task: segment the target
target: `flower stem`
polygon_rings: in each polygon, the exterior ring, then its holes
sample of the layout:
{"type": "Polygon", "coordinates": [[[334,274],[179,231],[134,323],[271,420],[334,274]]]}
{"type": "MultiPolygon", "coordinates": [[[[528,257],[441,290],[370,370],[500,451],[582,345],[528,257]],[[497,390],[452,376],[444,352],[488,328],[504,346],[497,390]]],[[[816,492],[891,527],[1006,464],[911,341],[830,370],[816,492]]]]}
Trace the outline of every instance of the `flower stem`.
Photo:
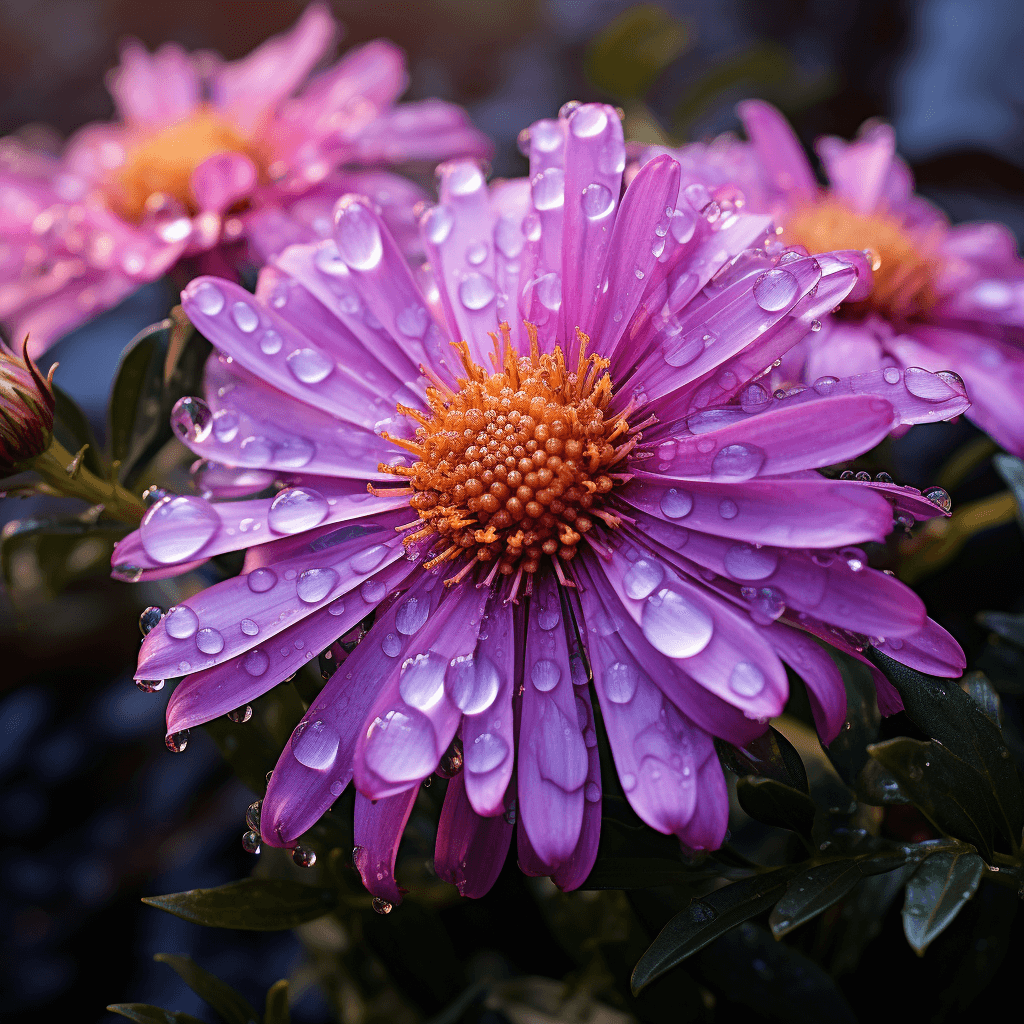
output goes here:
{"type": "Polygon", "coordinates": [[[146,511],[144,504],[137,496],[114,481],[102,479],[80,464],[72,475],[68,470],[75,458],[55,438],[48,449],[33,460],[32,467],[52,489],[60,494],[81,499],[92,505],[102,505],[107,514],[120,521],[137,525],[146,511]]]}

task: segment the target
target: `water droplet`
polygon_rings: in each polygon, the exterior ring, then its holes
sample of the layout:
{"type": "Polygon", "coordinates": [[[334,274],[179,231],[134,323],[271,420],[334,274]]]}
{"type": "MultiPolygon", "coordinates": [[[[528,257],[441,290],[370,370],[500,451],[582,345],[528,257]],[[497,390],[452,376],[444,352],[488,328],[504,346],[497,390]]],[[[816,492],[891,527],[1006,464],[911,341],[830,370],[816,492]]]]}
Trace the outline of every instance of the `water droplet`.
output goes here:
{"type": "Polygon", "coordinates": [[[674,488],[670,488],[661,498],[659,506],[663,514],[670,519],[677,519],[682,518],[689,514],[693,506],[692,496],[686,491],[674,488]]]}
{"type": "Polygon", "coordinates": [[[604,689],[608,699],[617,704],[624,704],[629,702],[635,695],[639,679],[638,673],[635,667],[629,663],[615,662],[607,670],[604,681],[604,689]]]}
{"type": "Polygon", "coordinates": [[[261,838],[258,832],[254,830],[250,830],[243,834],[241,842],[243,850],[248,853],[253,854],[259,854],[261,850],[260,841],[261,838]]]}
{"type": "Polygon", "coordinates": [[[828,396],[834,392],[839,382],[839,378],[832,376],[823,376],[814,381],[813,387],[816,393],[823,396],[828,396]]]}
{"type": "Polygon", "coordinates": [[[426,622],[429,614],[429,603],[426,599],[414,596],[408,596],[399,608],[396,614],[395,624],[399,633],[408,636],[415,634],[426,622]]]}
{"type": "Polygon", "coordinates": [[[203,280],[194,290],[191,297],[200,311],[208,316],[214,316],[220,313],[225,305],[225,297],[219,288],[211,282],[203,280]]]}
{"type": "Polygon", "coordinates": [[[162,608],[155,606],[149,606],[140,614],[139,623],[140,630],[143,636],[148,635],[159,623],[165,614],[162,608]]]}
{"type": "Polygon", "coordinates": [[[476,736],[473,741],[464,751],[464,760],[466,769],[473,773],[480,774],[493,770],[504,762],[509,753],[509,748],[507,743],[500,734],[486,732],[476,736]]]}
{"type": "Polygon", "coordinates": [[[382,237],[375,218],[371,212],[358,202],[350,202],[340,206],[335,215],[335,239],[340,256],[351,269],[359,271],[370,271],[381,262],[383,255],[382,237]]]}
{"type": "Polygon", "coordinates": [[[738,513],[738,508],[735,502],[731,499],[726,498],[721,500],[719,504],[719,514],[723,519],[728,520],[735,518],[738,513]]]}
{"type": "Polygon", "coordinates": [[[713,633],[713,622],[709,614],[673,589],[664,588],[646,599],[641,616],[641,630],[656,649],[672,658],[684,658],[693,656],[705,648],[710,641],[713,633]]]}
{"type": "Polygon", "coordinates": [[[198,444],[204,442],[209,436],[213,420],[211,411],[206,403],[201,399],[193,397],[183,397],[176,402],[171,414],[171,424],[174,431],[184,442],[198,444]]]}
{"type": "Polygon", "coordinates": [[[761,580],[774,573],[778,566],[778,552],[770,548],[759,548],[745,544],[735,544],[726,551],[723,561],[726,572],[736,580],[761,580]]]}
{"type": "Polygon", "coordinates": [[[470,160],[465,160],[453,165],[447,179],[448,187],[452,194],[461,196],[471,194],[483,188],[485,183],[484,176],[479,165],[470,160]]]}
{"type": "Polygon", "coordinates": [[[598,183],[593,183],[586,186],[581,192],[581,203],[583,211],[586,217],[592,220],[596,220],[606,216],[615,209],[615,200],[610,190],[605,185],[598,183]]]}
{"type": "Polygon", "coordinates": [[[487,243],[479,240],[471,243],[467,246],[465,257],[467,262],[474,266],[478,266],[486,260],[489,252],[489,247],[487,243]]]}
{"type": "Polygon", "coordinates": [[[421,226],[428,240],[435,245],[441,245],[448,237],[454,224],[454,218],[450,209],[443,205],[437,205],[426,211],[421,221],[421,226]]]}
{"type": "Polygon", "coordinates": [[[900,370],[895,367],[890,366],[885,368],[883,372],[883,377],[886,382],[890,384],[898,384],[901,378],[900,370]]]}
{"type": "Polygon", "coordinates": [[[296,584],[296,593],[300,600],[308,604],[314,604],[323,600],[337,584],[339,580],[338,572],[331,568],[310,568],[301,573],[296,584]]]}
{"type": "Polygon", "coordinates": [[[228,719],[234,723],[239,724],[243,724],[249,721],[252,716],[252,709],[250,705],[245,705],[227,713],[228,719]]]}
{"type": "Polygon", "coordinates": [[[250,804],[247,808],[245,816],[246,824],[254,831],[259,831],[261,823],[262,800],[256,800],[250,804]]]}
{"type": "Polygon", "coordinates": [[[271,530],[280,534],[295,534],[317,527],[329,514],[329,504],[322,494],[310,488],[294,487],[283,490],[274,498],[268,513],[268,524],[271,530]]]}
{"type": "Polygon", "coordinates": [[[635,775],[631,773],[626,773],[621,776],[621,781],[624,791],[628,793],[635,789],[637,782],[635,775]]]}
{"type": "Polygon", "coordinates": [[[535,176],[531,182],[532,197],[534,206],[537,210],[544,211],[561,207],[564,202],[564,172],[561,167],[553,166],[545,169],[535,176]]]}
{"type": "Polygon", "coordinates": [[[628,597],[638,600],[645,598],[653,592],[662,583],[665,574],[662,566],[656,559],[643,557],[635,562],[626,573],[623,579],[623,587],[628,597]]]}
{"type": "Polygon", "coordinates": [[[588,782],[585,788],[585,799],[591,803],[598,803],[601,799],[601,788],[594,782],[588,782]]]}
{"type": "Polygon", "coordinates": [[[934,402],[946,401],[955,395],[956,391],[938,375],[918,367],[911,366],[906,369],[904,375],[904,384],[909,393],[925,401],[934,402]]]}
{"type": "Polygon", "coordinates": [[[263,353],[268,356],[275,355],[280,351],[283,345],[283,340],[280,334],[274,330],[268,329],[262,336],[260,340],[260,348],[263,353]]]}
{"type": "Polygon", "coordinates": [[[247,302],[237,301],[232,304],[231,311],[231,317],[238,329],[246,333],[253,333],[259,325],[259,317],[257,313],[247,302]]]}
{"type": "Polygon", "coordinates": [[[151,693],[160,691],[165,686],[165,680],[147,680],[139,679],[134,681],[138,689],[144,692],[151,693]]]}
{"type": "MultiPolygon", "coordinates": [[[[437,754],[435,748],[435,734],[429,720],[412,706],[400,710],[396,708],[373,720],[368,730],[365,757],[368,766],[388,782],[414,782],[426,777],[437,766],[437,754]]],[[[419,681],[430,681],[425,668],[419,681]]]]}
{"type": "Polygon", "coordinates": [[[562,297],[561,279],[558,273],[553,272],[540,276],[534,283],[534,291],[543,306],[549,310],[556,312],[561,307],[562,297]]]}
{"type": "Polygon", "coordinates": [[[164,625],[168,635],[176,639],[186,639],[194,635],[198,629],[199,619],[195,612],[187,606],[183,605],[170,608],[164,620],[164,625]]]}
{"type": "Polygon", "coordinates": [[[589,104],[578,107],[571,117],[570,124],[570,129],[574,136],[582,138],[592,137],[600,134],[605,131],[608,125],[608,118],[602,106],[597,104],[589,104]]]}
{"type": "Polygon", "coordinates": [[[753,296],[758,305],[766,311],[776,312],[791,306],[799,294],[799,285],[794,275],[787,270],[776,268],[759,275],[753,286],[753,296]]]}
{"type": "Polygon", "coordinates": [[[372,578],[365,581],[360,588],[360,596],[367,604],[377,604],[384,598],[387,592],[387,587],[382,581],[372,578]]]}
{"type": "Polygon", "coordinates": [[[328,612],[333,616],[339,616],[343,614],[345,607],[344,600],[340,598],[332,602],[328,607],[328,612]]]}
{"type": "Polygon", "coordinates": [[[167,749],[174,753],[181,753],[186,749],[189,737],[189,730],[184,730],[179,732],[171,734],[167,734],[165,738],[165,745],[167,749]]]}
{"type": "Polygon", "coordinates": [[[316,862],[316,854],[311,848],[300,846],[296,846],[291,852],[293,862],[298,866],[304,868],[312,868],[316,862]]]}
{"type": "Polygon", "coordinates": [[[393,906],[390,902],[379,897],[374,897],[372,901],[372,907],[375,913],[382,915],[386,915],[391,913],[393,906]]]}
{"type": "Polygon", "coordinates": [[[561,677],[561,671],[557,663],[549,659],[539,659],[533,666],[530,674],[531,682],[539,691],[547,692],[553,689],[558,683],[561,677]]]}
{"type": "Polygon", "coordinates": [[[923,496],[944,511],[949,512],[952,504],[950,496],[946,490],[939,486],[935,485],[924,489],[923,496]]]}
{"type": "Polygon", "coordinates": [[[277,575],[272,569],[259,567],[252,570],[246,577],[248,584],[250,590],[255,593],[263,593],[271,589],[277,583],[277,575]]]}
{"type": "Polygon", "coordinates": [[[512,260],[519,256],[525,244],[524,235],[514,220],[504,215],[498,221],[495,227],[495,244],[497,248],[507,259],[512,260]]]}
{"type": "Polygon", "coordinates": [[[269,666],[269,657],[262,651],[258,649],[254,649],[247,654],[243,660],[243,669],[251,676],[258,677],[264,674],[267,670],[269,666]]]}
{"type": "Polygon", "coordinates": [[[522,223],[522,231],[526,238],[531,241],[537,241],[541,237],[542,229],[540,218],[533,212],[524,216],[522,223]]]}
{"type": "Polygon", "coordinates": [[[460,300],[465,307],[472,311],[480,310],[489,304],[494,298],[496,293],[493,282],[487,277],[476,272],[469,272],[460,283],[458,290],[460,300]]]}
{"type": "Polygon", "coordinates": [[[470,715],[479,714],[491,706],[499,690],[500,680],[497,668],[485,654],[479,653],[474,655],[455,658],[449,665],[445,677],[445,690],[449,697],[464,714],[470,715]]]}
{"type": "Polygon", "coordinates": [[[217,630],[211,627],[206,627],[199,630],[196,636],[196,644],[200,651],[209,655],[215,655],[221,652],[224,647],[224,639],[221,633],[217,630]]]}
{"type": "Polygon", "coordinates": [[[286,469],[298,469],[307,465],[313,457],[316,451],[314,444],[305,438],[294,437],[279,443],[273,455],[273,463],[275,467],[286,469]]]}
{"type": "Polygon", "coordinates": [[[289,369],[297,380],[303,384],[312,385],[322,381],[333,371],[333,363],[321,353],[311,348],[302,348],[294,351],[285,358],[289,369]]]}
{"type": "Polygon", "coordinates": [[[339,734],[327,726],[325,722],[319,719],[312,722],[304,721],[299,723],[292,736],[292,755],[304,766],[318,770],[328,770],[334,763],[339,745],[339,734]]]}
{"type": "Polygon", "coordinates": [[[416,304],[405,307],[396,317],[396,326],[403,335],[415,339],[422,338],[429,324],[429,314],[425,307],[416,304]]]}
{"type": "Polygon", "coordinates": [[[382,650],[385,655],[392,658],[396,657],[401,653],[402,647],[402,641],[393,633],[388,633],[382,642],[382,650]]]}
{"type": "Polygon", "coordinates": [[[765,677],[758,667],[749,662],[740,662],[734,666],[729,678],[729,686],[737,695],[745,697],[754,697],[763,691],[766,683],[765,677]]]}
{"type": "Polygon", "coordinates": [[[561,616],[559,607],[557,601],[552,601],[550,604],[540,607],[537,614],[537,624],[539,628],[547,630],[553,629],[558,625],[561,620],[561,616]]]}
{"type": "Polygon", "coordinates": [[[360,574],[369,572],[379,566],[388,553],[388,548],[384,545],[378,544],[358,553],[351,558],[350,565],[352,570],[360,574]]]}
{"type": "Polygon", "coordinates": [[[410,659],[403,664],[399,683],[399,692],[406,703],[420,710],[428,710],[440,700],[443,694],[443,684],[446,666],[445,659],[435,652],[427,652],[410,659]]]}
{"type": "Polygon", "coordinates": [[[239,416],[233,409],[219,409],[213,416],[213,434],[220,443],[230,443],[238,433],[239,425],[239,416]]]}
{"type": "Polygon", "coordinates": [[[203,499],[190,496],[176,496],[163,499],[147,511],[141,522],[139,533],[143,548],[152,559],[163,564],[169,564],[189,560],[204,547],[220,528],[220,519],[213,507],[203,499]]]}
{"type": "Polygon", "coordinates": [[[716,335],[705,326],[701,325],[680,336],[670,339],[666,339],[663,351],[663,357],[667,365],[675,367],[682,367],[695,361],[716,338],[716,335]]]}

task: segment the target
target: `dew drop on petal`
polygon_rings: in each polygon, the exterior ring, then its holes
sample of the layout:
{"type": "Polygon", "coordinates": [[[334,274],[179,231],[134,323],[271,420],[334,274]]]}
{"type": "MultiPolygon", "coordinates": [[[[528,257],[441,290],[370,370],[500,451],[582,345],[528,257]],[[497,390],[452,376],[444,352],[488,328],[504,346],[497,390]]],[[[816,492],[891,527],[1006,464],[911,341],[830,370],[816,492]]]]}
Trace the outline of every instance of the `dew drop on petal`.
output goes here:
{"type": "Polygon", "coordinates": [[[719,514],[723,519],[730,520],[734,518],[738,513],[738,508],[735,502],[731,499],[726,498],[721,500],[719,504],[719,514]]]}
{"type": "Polygon", "coordinates": [[[509,748],[507,743],[501,735],[493,733],[485,732],[476,736],[471,744],[464,749],[464,765],[468,771],[479,774],[485,773],[498,767],[504,762],[509,753],[509,748]]]}
{"type": "Polygon", "coordinates": [[[608,125],[608,118],[602,106],[595,104],[589,104],[578,108],[571,118],[570,123],[570,129],[574,136],[582,138],[592,137],[604,132],[608,125]]]}
{"type": "Polygon", "coordinates": [[[255,593],[263,593],[271,589],[277,582],[277,576],[274,570],[263,567],[257,567],[247,574],[246,578],[250,590],[255,593]]]}
{"type": "Polygon", "coordinates": [[[680,519],[689,514],[693,507],[693,498],[687,491],[675,488],[669,488],[660,500],[659,506],[663,514],[670,519],[680,519]]]}
{"type": "Polygon", "coordinates": [[[230,443],[238,433],[239,425],[239,416],[233,409],[225,408],[217,411],[213,416],[212,430],[215,437],[220,443],[230,443]]]}
{"type": "Polygon", "coordinates": [[[738,695],[745,697],[755,697],[763,691],[766,682],[763,674],[759,668],[750,662],[740,662],[733,667],[729,679],[729,688],[738,695]]]}
{"type": "Polygon", "coordinates": [[[834,392],[840,380],[834,376],[823,376],[814,381],[813,387],[816,393],[823,396],[828,396],[834,392]]]}
{"type": "Polygon", "coordinates": [[[890,384],[898,384],[901,378],[900,370],[895,367],[890,366],[885,368],[883,372],[883,377],[886,382],[890,384]]]}
{"type": "Polygon", "coordinates": [[[623,587],[628,597],[637,600],[645,598],[661,585],[665,575],[662,565],[656,559],[643,557],[635,562],[625,574],[623,580],[623,587]]]}
{"type": "Polygon", "coordinates": [[[386,596],[387,588],[385,584],[380,580],[371,578],[365,581],[360,588],[360,596],[366,603],[375,605],[381,601],[386,596]]]}
{"type": "Polygon", "coordinates": [[[665,588],[646,598],[641,617],[641,629],[647,639],[657,650],[671,658],[684,658],[693,656],[705,648],[712,638],[713,622],[709,614],[675,590],[665,588]]]}
{"type": "Polygon", "coordinates": [[[741,480],[748,479],[756,475],[764,464],[766,457],[765,452],[756,446],[744,443],[738,443],[725,446],[714,457],[711,468],[711,476],[715,479],[730,479],[741,480]]]}
{"type": "Polygon", "coordinates": [[[296,593],[300,600],[308,604],[314,604],[323,600],[337,584],[339,579],[338,573],[333,568],[310,568],[301,573],[296,584],[296,593]]]}
{"type": "Polygon", "coordinates": [[[402,309],[396,318],[396,325],[399,331],[407,337],[418,339],[424,335],[429,324],[429,315],[425,307],[418,304],[413,304],[402,309]]]}
{"type": "Polygon", "coordinates": [[[635,667],[629,663],[615,662],[607,670],[604,680],[604,691],[609,700],[618,704],[628,703],[635,695],[638,683],[638,673],[635,667]]]}
{"type": "Polygon", "coordinates": [[[195,635],[199,625],[199,619],[195,612],[189,607],[183,605],[170,608],[164,619],[164,626],[168,635],[175,639],[185,639],[195,635]]]}
{"type": "Polygon", "coordinates": [[[220,313],[225,305],[225,297],[219,288],[211,282],[205,280],[196,287],[191,296],[200,312],[210,316],[214,316],[220,313]]]}
{"type": "Polygon", "coordinates": [[[184,730],[176,733],[168,734],[165,738],[165,744],[168,750],[174,753],[181,753],[186,749],[189,737],[189,730],[184,730]]]}
{"type": "Polygon", "coordinates": [[[425,212],[421,221],[421,225],[429,241],[436,245],[441,245],[448,237],[454,224],[454,218],[450,209],[443,205],[436,205],[425,212]]]}
{"type": "Polygon", "coordinates": [[[259,325],[259,317],[256,311],[248,303],[241,301],[237,301],[232,304],[231,311],[231,317],[238,329],[246,333],[253,333],[259,325]]]}
{"type": "Polygon", "coordinates": [[[800,291],[798,281],[791,272],[776,267],[760,275],[756,280],[753,287],[753,297],[761,308],[769,312],[777,312],[790,306],[796,299],[800,291]]]}
{"type": "Polygon", "coordinates": [[[545,211],[558,208],[564,204],[564,172],[561,167],[551,166],[542,171],[532,179],[531,184],[533,203],[536,210],[545,211]]]}
{"type": "Polygon", "coordinates": [[[337,209],[335,220],[335,238],[339,254],[346,264],[353,270],[364,271],[372,270],[381,262],[383,255],[382,239],[379,227],[373,214],[358,202],[351,202],[337,209]]]}
{"type": "Polygon", "coordinates": [[[928,402],[940,402],[948,400],[956,395],[956,391],[938,375],[918,367],[908,367],[904,374],[904,383],[908,392],[916,397],[928,402]]]}
{"type": "Polygon", "coordinates": [[[551,604],[543,606],[538,610],[537,621],[539,628],[547,630],[555,628],[561,620],[560,610],[557,602],[552,602],[551,604]]]}
{"type": "Polygon", "coordinates": [[[388,548],[384,545],[378,544],[359,552],[351,558],[350,563],[352,570],[358,573],[367,573],[379,566],[388,553],[388,548]]]}
{"type": "Polygon", "coordinates": [[[171,425],[177,436],[187,443],[202,443],[209,436],[213,423],[212,413],[205,401],[194,397],[183,397],[176,402],[171,414],[171,425]]]}
{"type": "Polygon", "coordinates": [[[945,489],[937,485],[926,488],[923,492],[923,496],[944,511],[949,512],[952,505],[951,497],[945,489]]]}
{"type": "Polygon", "coordinates": [[[334,364],[320,352],[310,348],[302,348],[294,351],[285,358],[289,369],[293,375],[300,383],[311,385],[321,382],[331,373],[334,364]]]}
{"type": "Polygon", "coordinates": [[[559,682],[561,675],[561,671],[557,663],[549,659],[539,659],[532,667],[530,677],[532,683],[536,689],[542,692],[547,692],[553,689],[559,682]]]}
{"type": "Polygon", "coordinates": [[[258,649],[254,649],[245,656],[242,662],[244,670],[251,676],[258,677],[264,674],[267,670],[269,666],[269,657],[262,651],[258,649]]]}
{"type": "Polygon", "coordinates": [[[588,219],[595,220],[605,217],[614,210],[615,206],[614,198],[609,188],[599,183],[593,183],[586,186],[581,193],[581,204],[584,214],[588,219]]]}
{"type": "Polygon", "coordinates": [[[392,658],[396,657],[401,653],[402,647],[402,640],[393,633],[388,633],[382,642],[382,650],[385,655],[392,658]]]}
{"type": "Polygon", "coordinates": [[[489,304],[494,298],[496,294],[494,284],[488,277],[476,272],[469,272],[460,283],[458,290],[460,300],[465,308],[472,311],[480,310],[489,304]]]}
{"type": "Polygon", "coordinates": [[[283,340],[280,334],[272,329],[268,329],[262,336],[260,340],[260,348],[263,353],[268,356],[277,354],[281,349],[283,345],[283,340]]]}
{"type": "Polygon", "coordinates": [[[495,227],[495,245],[502,255],[511,261],[519,256],[525,244],[525,238],[519,227],[513,219],[503,216],[498,221],[495,227]]]}
{"type": "Polygon", "coordinates": [[[761,580],[772,574],[778,567],[778,552],[770,548],[759,548],[746,544],[735,544],[726,551],[723,559],[725,571],[736,580],[761,580]]]}
{"type": "Polygon", "coordinates": [[[294,487],[283,490],[274,498],[268,513],[268,524],[271,530],[279,534],[296,534],[316,527],[328,516],[329,506],[325,497],[317,491],[309,488],[294,487]]]}
{"type": "Polygon", "coordinates": [[[433,727],[423,714],[410,707],[406,710],[393,709],[374,721],[369,728],[364,756],[367,766],[388,782],[406,782],[424,778],[436,767],[438,759],[434,746],[433,727]]]}
{"type": "Polygon", "coordinates": [[[249,618],[246,618],[240,621],[240,628],[243,634],[250,636],[258,635],[259,627],[255,621],[249,618]]]}
{"type": "Polygon", "coordinates": [[[540,276],[534,283],[534,291],[543,306],[554,313],[560,309],[562,301],[562,285],[560,275],[554,272],[540,276]]]}
{"type": "Polygon", "coordinates": [[[200,498],[185,495],[164,498],[148,509],[140,524],[139,533],[143,548],[153,560],[162,564],[170,564],[188,560],[196,554],[215,536],[222,522],[210,503],[200,498]]]}
{"type": "Polygon", "coordinates": [[[334,764],[339,745],[339,737],[337,732],[329,728],[323,720],[317,720],[312,722],[301,722],[292,735],[292,755],[304,766],[318,770],[327,770],[334,764]]]}
{"type": "Polygon", "coordinates": [[[471,656],[458,657],[451,661],[446,672],[444,685],[446,693],[455,705],[465,714],[470,715],[479,714],[491,706],[499,690],[500,678],[496,666],[485,654],[478,653],[471,656]]]}
{"type": "Polygon", "coordinates": [[[221,652],[225,645],[224,639],[221,633],[217,630],[211,627],[206,627],[199,630],[196,636],[196,645],[202,653],[209,655],[215,655],[221,652]]]}
{"type": "Polygon", "coordinates": [[[588,782],[585,788],[585,799],[591,803],[598,803],[601,799],[601,788],[594,782],[588,782]]]}
{"type": "Polygon", "coordinates": [[[426,622],[429,614],[429,603],[425,598],[414,596],[408,596],[396,612],[395,626],[399,633],[408,636],[415,634],[426,622]]]}

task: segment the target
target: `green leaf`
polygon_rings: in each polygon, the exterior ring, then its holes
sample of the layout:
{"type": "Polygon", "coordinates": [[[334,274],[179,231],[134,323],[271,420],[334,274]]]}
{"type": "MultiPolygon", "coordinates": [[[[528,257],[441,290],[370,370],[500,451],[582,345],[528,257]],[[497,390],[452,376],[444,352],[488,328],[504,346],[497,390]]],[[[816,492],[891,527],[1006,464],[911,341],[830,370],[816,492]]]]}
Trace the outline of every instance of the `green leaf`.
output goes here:
{"type": "Polygon", "coordinates": [[[661,73],[687,48],[689,32],[684,24],[663,8],[653,4],[635,4],[615,19],[592,41],[584,62],[585,73],[596,87],[621,101],[645,95],[661,73]]]}
{"type": "Polygon", "coordinates": [[[112,460],[120,462],[126,470],[132,463],[132,457],[158,429],[157,420],[161,410],[162,366],[172,321],[164,320],[145,329],[131,341],[122,353],[113,381],[108,408],[108,436],[112,460]]]}
{"type": "Polygon", "coordinates": [[[998,453],[993,458],[993,465],[1011,491],[1017,506],[1017,518],[1022,530],[1024,530],[1024,462],[1020,459],[1005,453],[998,453]]]}
{"type": "MultiPolygon", "coordinates": [[[[688,866],[679,861],[648,857],[599,857],[587,878],[580,888],[586,890],[621,889],[640,889],[689,883],[702,876],[707,877],[709,872],[688,866]]],[[[718,874],[721,869],[716,867],[710,874],[718,874]]]]}
{"type": "Polygon", "coordinates": [[[227,984],[195,963],[190,957],[178,955],[161,953],[154,956],[155,961],[165,963],[172,968],[191,989],[202,998],[229,1024],[258,1024],[258,1016],[255,1010],[243,997],[227,984]]]}
{"type": "Polygon", "coordinates": [[[816,865],[796,877],[790,884],[781,900],[777,903],[769,917],[769,925],[776,938],[780,938],[795,928],[821,913],[847,895],[863,877],[857,861],[849,860],[840,860],[816,865]]]}
{"type": "Polygon", "coordinates": [[[808,795],[771,778],[748,776],[737,780],[737,794],[741,807],[751,817],[766,824],[791,830],[805,836],[810,835],[815,813],[815,805],[808,795]]]}
{"type": "Polygon", "coordinates": [[[982,858],[971,852],[942,852],[929,855],[917,869],[908,882],[902,916],[906,939],[919,955],[923,955],[929,944],[953,921],[957,914],[976,891],[984,868],[982,858]]]}
{"type": "Polygon", "coordinates": [[[1002,709],[999,695],[983,672],[974,671],[965,674],[962,680],[963,687],[969,695],[998,729],[1002,730],[1002,709]]]}
{"type": "Polygon", "coordinates": [[[867,745],[877,740],[880,720],[876,702],[875,689],[870,668],[861,662],[835,652],[829,651],[843,678],[847,699],[846,724],[835,739],[823,749],[842,780],[852,789],[856,790],[858,778],[870,758],[866,751],[867,745]]]}
{"type": "Polygon", "coordinates": [[[143,898],[143,902],[197,924],[215,927],[259,931],[284,930],[315,919],[333,910],[338,905],[338,896],[333,890],[309,886],[287,880],[250,878],[210,889],[196,889],[174,894],[143,898]]]}
{"type": "Polygon", "coordinates": [[[267,991],[264,1018],[263,1024],[290,1024],[290,1015],[288,999],[289,984],[287,979],[281,979],[273,984],[267,991]]]}
{"type": "Polygon", "coordinates": [[[941,832],[975,846],[987,859],[991,860],[997,827],[986,798],[986,784],[981,775],[942,746],[932,741],[925,742],[901,737],[870,746],[869,751],[896,779],[913,802],[941,832]]]}
{"type": "Polygon", "coordinates": [[[901,695],[907,714],[925,733],[941,743],[942,747],[982,776],[984,783],[977,787],[974,799],[984,801],[1008,849],[1017,851],[1024,822],[1024,803],[1019,776],[999,728],[976,701],[952,681],[925,675],[894,660],[869,645],[864,651],[893,684],[901,695]]]}
{"type": "Polygon", "coordinates": [[[1024,647],[1024,615],[993,611],[986,611],[978,614],[977,618],[979,623],[997,634],[1002,638],[1019,647],[1024,647]]]}
{"type": "Polygon", "coordinates": [[[141,1003],[110,1004],[105,1008],[111,1012],[127,1018],[140,1024],[205,1024],[199,1019],[181,1011],[169,1011],[157,1006],[141,1003]]]}
{"type": "Polygon", "coordinates": [[[103,463],[100,447],[84,412],[72,398],[55,384],[51,384],[55,399],[54,433],[58,440],[66,449],[75,452],[88,445],[83,458],[83,466],[101,478],[107,478],[108,472],[103,463]]]}
{"type": "Polygon", "coordinates": [[[768,777],[806,793],[809,789],[806,771],[799,754],[790,741],[776,729],[770,727],[766,732],[744,747],[739,748],[720,740],[715,740],[716,747],[725,766],[740,776],[754,775],[768,777]]]}
{"type": "Polygon", "coordinates": [[[787,885],[797,871],[793,866],[771,870],[733,883],[692,901],[688,907],[670,920],[640,959],[633,972],[631,983],[634,995],[641,991],[644,987],[730,929],[769,908],[782,896],[787,885]]]}
{"type": "Polygon", "coordinates": [[[875,806],[899,805],[911,803],[910,798],[901,787],[898,780],[878,761],[869,757],[858,778],[855,789],[859,801],[875,806]]]}

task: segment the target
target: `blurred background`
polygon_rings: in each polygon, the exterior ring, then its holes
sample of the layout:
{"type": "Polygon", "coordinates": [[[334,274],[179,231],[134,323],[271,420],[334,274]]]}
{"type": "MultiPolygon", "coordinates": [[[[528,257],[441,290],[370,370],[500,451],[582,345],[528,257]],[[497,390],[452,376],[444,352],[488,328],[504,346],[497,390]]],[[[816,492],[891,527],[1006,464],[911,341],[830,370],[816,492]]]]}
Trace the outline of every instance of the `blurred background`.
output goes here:
{"type": "MultiPolygon", "coordinates": [[[[519,130],[571,99],[606,99],[624,107],[627,136],[643,141],[706,138],[736,127],[733,104],[748,96],[764,97],[782,108],[807,144],[823,133],[850,137],[868,117],[890,120],[923,194],[940,204],[954,220],[998,219],[1024,234],[1024,6],[1017,0],[861,0],[838,4],[821,0],[669,0],[640,7],[616,0],[334,2],[330,6],[348,28],[343,47],[385,35],[408,51],[412,98],[438,96],[461,104],[496,144],[494,175],[520,175],[527,168],[515,145],[519,130]]],[[[150,959],[156,951],[187,953],[259,1004],[268,983],[293,971],[304,954],[294,934],[205,930],[139,903],[141,896],[219,884],[248,874],[253,860],[239,845],[245,807],[254,797],[227,769],[207,735],[195,732],[186,755],[174,757],[163,748],[163,694],[142,694],[132,683],[140,609],[161,596],[105,580],[101,567],[53,600],[29,563],[19,566],[16,599],[0,594],[0,837],[0,1013],[13,1019],[72,1013],[77,1021],[107,1019],[105,1003],[128,1000],[155,1003],[211,1020],[210,1011],[170,970],[150,959]]],[[[66,136],[82,124],[112,116],[103,76],[116,62],[119,39],[132,34],[152,48],[167,40],[237,58],[295,21],[302,1],[134,3],[123,0],[1,0],[0,5],[0,135],[27,129],[66,136]]],[[[951,562],[915,582],[933,616],[957,636],[973,661],[986,653],[987,634],[974,621],[979,609],[1020,611],[1022,563],[1020,531],[1009,524],[973,536],[951,562]]],[[[122,347],[144,326],[165,316],[175,297],[158,282],[61,342],[46,358],[62,363],[57,378],[102,431],[109,385],[122,347]]],[[[973,439],[966,422],[918,428],[884,454],[896,482],[922,486],[933,482],[949,452],[973,439]]],[[[929,978],[904,944],[870,951],[859,971],[897,970],[921,984],[929,978]]],[[[968,502],[1000,487],[985,463],[957,481],[954,502],[968,502]]],[[[324,994],[310,985],[293,1006],[293,1020],[330,1020],[324,994]]],[[[5,499],[0,504],[1,521],[45,514],[45,502],[5,499]]],[[[511,908],[506,926],[526,936],[530,922],[511,908]]],[[[567,970],[552,951],[547,973],[558,978],[567,970]]],[[[526,956],[544,960],[544,943],[526,956]]]]}

